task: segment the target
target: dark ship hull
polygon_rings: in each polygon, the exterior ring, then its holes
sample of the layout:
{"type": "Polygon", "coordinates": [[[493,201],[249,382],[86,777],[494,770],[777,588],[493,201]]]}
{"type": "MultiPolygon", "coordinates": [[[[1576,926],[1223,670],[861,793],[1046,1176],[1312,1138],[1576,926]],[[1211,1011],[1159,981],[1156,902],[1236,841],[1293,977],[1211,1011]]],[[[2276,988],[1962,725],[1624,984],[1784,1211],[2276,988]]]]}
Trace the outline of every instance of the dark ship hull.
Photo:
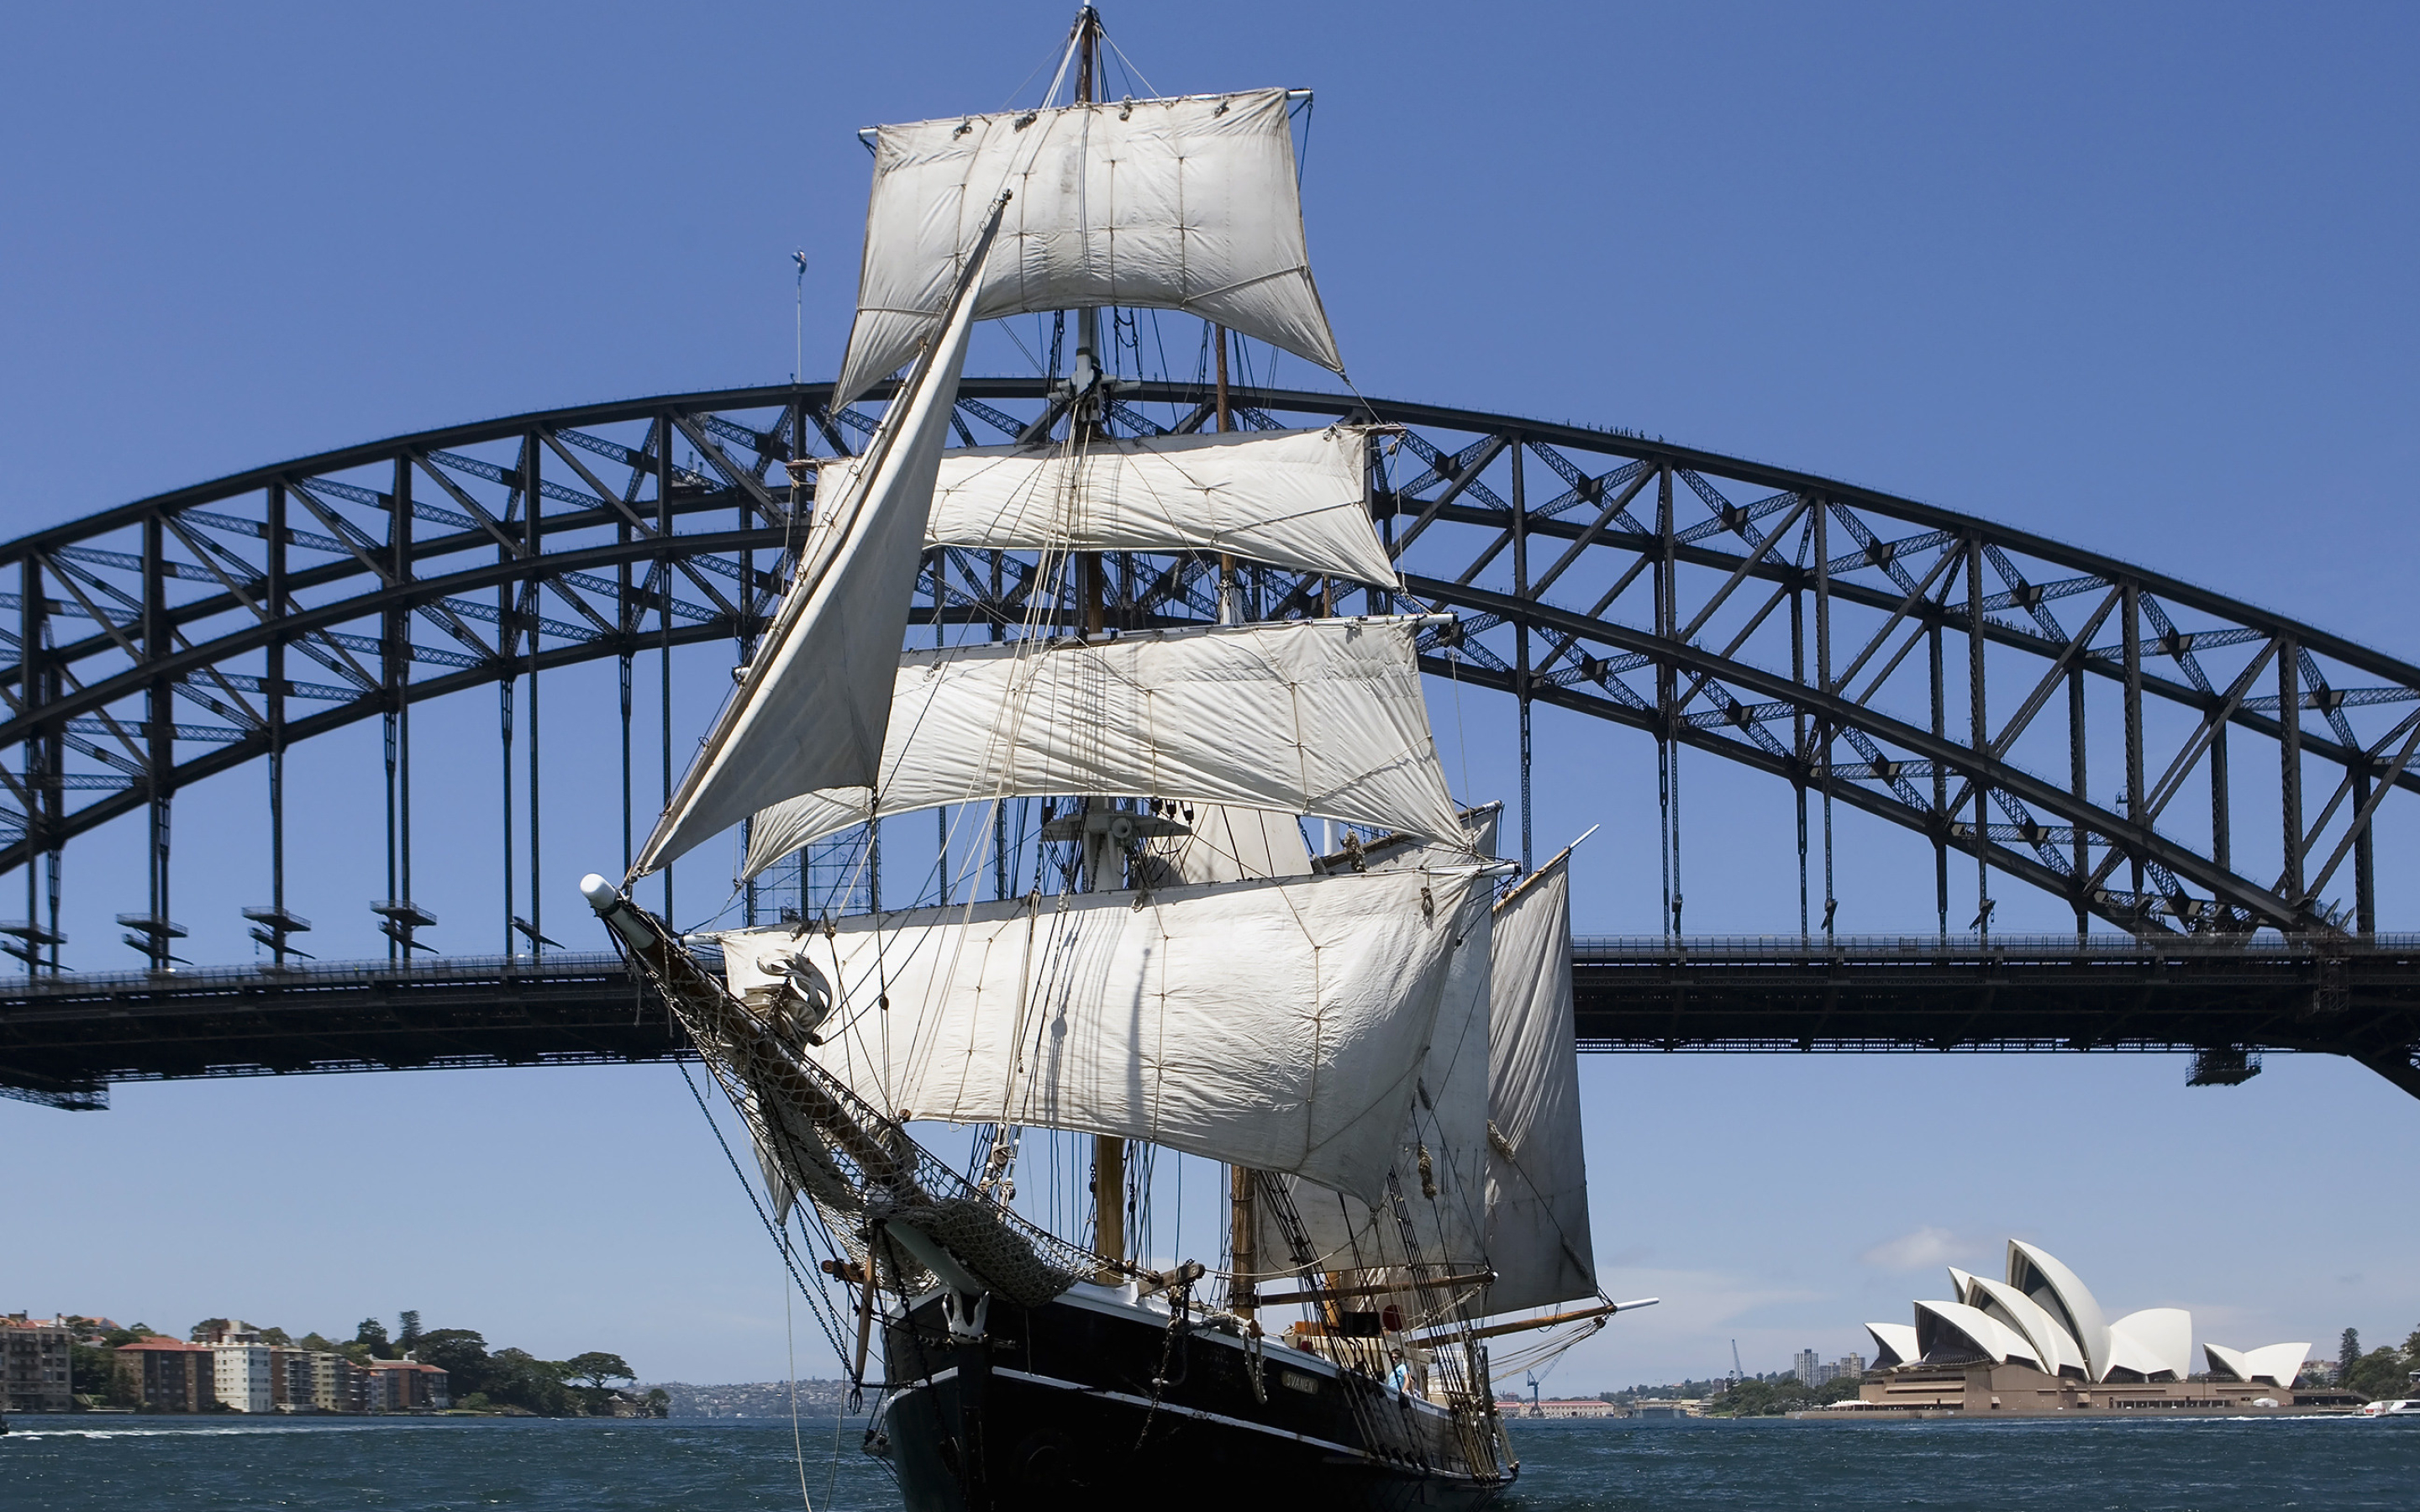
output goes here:
{"type": "Polygon", "coordinates": [[[1499,1432],[1492,1419],[1459,1421],[1444,1408],[1314,1355],[1280,1346],[1262,1351],[1197,1318],[1176,1323],[1106,1288],[1079,1286],[1063,1298],[1030,1311],[993,1297],[976,1340],[953,1339],[940,1300],[929,1299],[886,1331],[886,1360],[892,1389],[869,1444],[892,1462],[908,1512],[1076,1512],[1084,1508],[1231,1508],[1252,1498],[1326,1509],[1481,1508],[1510,1486],[1513,1472],[1498,1460],[1499,1432]]]}

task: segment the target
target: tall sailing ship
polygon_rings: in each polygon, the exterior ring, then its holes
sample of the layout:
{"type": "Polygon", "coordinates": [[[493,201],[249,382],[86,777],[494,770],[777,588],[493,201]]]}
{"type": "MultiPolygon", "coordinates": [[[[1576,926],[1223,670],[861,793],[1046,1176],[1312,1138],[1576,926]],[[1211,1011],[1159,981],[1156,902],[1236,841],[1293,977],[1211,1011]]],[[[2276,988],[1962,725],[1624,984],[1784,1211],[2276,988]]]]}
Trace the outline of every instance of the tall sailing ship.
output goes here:
{"type": "Polygon", "coordinates": [[[1435,755],[1415,650],[1430,614],[1335,612],[1340,583],[1393,605],[1401,586],[1369,508],[1382,424],[1233,431],[1224,387],[1229,332],[1343,371],[1307,260],[1290,117],[1302,92],[1275,88],[1168,99],[1096,99],[1102,29],[1087,7],[1039,107],[877,129],[860,299],[834,409],[908,365],[864,453],[823,462],[781,607],[624,885],[742,824],[749,877],[819,841],[914,810],[944,813],[943,870],[1005,879],[1003,812],[1040,810],[1028,887],[936,888],[943,903],[683,937],[597,875],[582,889],[702,1053],[752,1136],[784,1246],[821,1252],[819,1300],[909,1509],[1225,1504],[1260,1491],[1345,1507],[1483,1504],[1518,1473],[1490,1380],[1584,1337],[1618,1309],[1598,1289],[1590,1253],[1573,1038],[1565,857],[1526,875],[1493,855],[1495,808],[1457,808],[1435,755]],[[1071,372],[1019,445],[944,449],[973,322],[1062,311],[1078,332],[1071,372]],[[1216,331],[1218,376],[1195,434],[1122,435],[1098,332],[1104,310],[1188,313],[1216,331]],[[995,553],[1028,585],[1021,620],[971,625],[959,643],[902,652],[924,553],[942,547],[995,553]],[[1138,1235],[1160,1151],[1224,1165],[1223,1231],[1203,1257],[1146,1254],[1138,1235]],[[1151,563],[1199,587],[1202,624],[1138,624],[1106,603],[1104,556],[1151,563]],[[1297,574],[1309,617],[1253,619],[1239,563],[1297,574]]]}

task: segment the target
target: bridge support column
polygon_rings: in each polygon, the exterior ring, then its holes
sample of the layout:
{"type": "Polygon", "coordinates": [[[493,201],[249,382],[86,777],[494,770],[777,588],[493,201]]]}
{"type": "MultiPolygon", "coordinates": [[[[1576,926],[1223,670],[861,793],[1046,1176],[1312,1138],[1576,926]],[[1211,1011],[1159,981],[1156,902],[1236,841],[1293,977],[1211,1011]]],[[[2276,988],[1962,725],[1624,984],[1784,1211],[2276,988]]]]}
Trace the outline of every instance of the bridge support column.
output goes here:
{"type": "MultiPolygon", "coordinates": [[[[1966,545],[1967,628],[1969,640],[1970,750],[1979,756],[1989,753],[1990,747],[1986,687],[1986,640],[1983,616],[1982,542],[1979,535],[1969,535],[1966,545]]],[[[1979,936],[1989,939],[1993,901],[1990,894],[1989,793],[1979,763],[1972,777],[1975,793],[1974,841],[1978,865],[1978,906],[1975,926],[1979,936]]]]}
{"type": "MultiPolygon", "coordinates": [[[[546,940],[541,928],[544,896],[542,874],[539,670],[542,600],[535,578],[526,588],[529,691],[528,707],[529,864],[530,902],[527,934],[533,961],[542,957],[546,940]]],[[[534,558],[541,549],[540,437],[534,430],[524,439],[522,482],[526,525],[522,555],[534,558]]]]}
{"type": "MultiPolygon", "coordinates": [[[[2140,590],[2134,583],[2120,584],[2124,694],[2125,817],[2133,824],[2148,825],[2144,794],[2142,702],[2144,677],[2141,657],[2140,590]]],[[[2145,882],[2144,858],[2138,854],[2131,858],[2131,885],[2139,907],[2145,882]]]]}
{"type": "MultiPolygon", "coordinates": [[[[673,559],[669,548],[659,557],[659,584],[660,719],[660,809],[669,809],[673,786],[673,711],[672,657],[673,636],[671,582],[673,559]]],[[[656,421],[656,448],[658,522],[658,538],[669,544],[673,535],[671,448],[674,435],[673,416],[668,410],[656,421]]],[[[675,928],[673,865],[668,861],[662,869],[663,902],[661,915],[668,927],[675,928]]]]}
{"type": "MultiPolygon", "coordinates": [[[[1518,707],[1519,786],[1522,868],[1526,873],[1533,865],[1531,646],[1528,626],[1524,623],[1516,625],[1516,700],[1518,707]]],[[[1528,593],[1527,548],[1528,538],[1523,455],[1526,447],[1522,438],[1515,436],[1511,447],[1512,537],[1515,597],[1526,599],[1528,593]]]]}
{"type": "Polygon", "coordinates": [[[2366,769],[2354,773],[2352,796],[2357,828],[2354,844],[2356,914],[2356,931],[2365,939],[2376,933],[2372,841],[2372,831],[2369,817],[2372,779],[2366,769]]]}
{"type": "MultiPolygon", "coordinates": [[[[1799,889],[1800,937],[1804,943],[1810,934],[1808,871],[1808,827],[1807,770],[1810,755],[1807,737],[1807,725],[1803,703],[1793,714],[1792,754],[1798,766],[1792,779],[1795,807],[1799,889]]],[[[1800,687],[1807,686],[1803,605],[1803,591],[1793,583],[1791,591],[1792,677],[1800,687]]]]}
{"type": "MultiPolygon", "coordinates": [[[[172,686],[166,677],[154,677],[147,696],[149,802],[150,924],[146,933],[152,971],[166,971],[171,964],[171,856],[175,717],[172,686]]],[[[165,594],[164,521],[156,512],[145,520],[143,535],[143,649],[145,659],[155,663],[173,653],[165,594]]]]}
{"type": "MultiPolygon", "coordinates": [[[[1947,774],[1941,761],[1931,763],[1932,779],[1931,795],[1934,818],[1933,836],[1938,937],[1947,941],[1949,903],[1947,856],[1950,816],[1947,812],[1947,774]]],[[[1937,739],[1946,739],[1945,645],[1943,625],[1937,616],[1929,626],[1931,732],[1937,739]]]]}
{"type": "MultiPolygon", "coordinates": [[[[2071,667],[2068,674],[2068,714],[2071,774],[2070,792],[2080,805],[2088,801],[2088,778],[2084,671],[2080,664],[2071,667]]],[[[2071,891],[2071,901],[2079,939],[2088,934],[2090,862],[2086,828],[2079,824],[2073,827],[2071,891]]]]}
{"type": "Polygon", "coordinates": [[[2278,656],[2278,718],[2281,732],[2280,749],[2281,812],[2284,856],[2279,889],[2289,905],[2298,908],[2304,903],[2304,849],[2303,824],[2302,742],[2299,649],[2292,638],[2280,638],[2278,656]]]}
{"type": "MultiPolygon", "coordinates": [[[[1828,696],[1832,689],[1831,660],[1831,601],[1828,542],[1829,501],[1818,499],[1814,503],[1812,526],[1816,569],[1815,603],[1817,679],[1819,690],[1828,696]]],[[[1834,731],[1831,719],[1819,717],[1817,724],[1822,807],[1824,896],[1823,929],[1828,945],[1836,937],[1837,895],[1834,858],[1834,731]]]]}

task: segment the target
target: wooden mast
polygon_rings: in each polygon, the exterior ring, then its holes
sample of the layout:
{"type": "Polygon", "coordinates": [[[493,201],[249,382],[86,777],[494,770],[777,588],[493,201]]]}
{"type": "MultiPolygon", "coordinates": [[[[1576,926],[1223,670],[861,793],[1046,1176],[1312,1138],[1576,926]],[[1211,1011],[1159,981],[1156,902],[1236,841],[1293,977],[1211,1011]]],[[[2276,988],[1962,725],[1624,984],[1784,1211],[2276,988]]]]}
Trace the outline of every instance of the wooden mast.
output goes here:
{"type": "MultiPolygon", "coordinates": [[[[1094,1251],[1113,1262],[1125,1261],[1127,1243],[1124,1209],[1126,1180],[1126,1147],[1123,1137],[1095,1135],[1092,1186],[1095,1208],[1094,1251]]],[[[1077,70],[1076,101],[1081,105],[1095,100],[1100,27],[1097,12],[1088,4],[1079,12],[1076,24],[1077,70]]],[[[1100,552],[1080,552],[1078,566],[1086,637],[1101,634],[1105,621],[1104,564],[1100,552]]],[[[1078,399],[1070,411],[1070,439],[1079,446],[1103,433],[1103,405],[1098,393],[1078,399]]],[[[1097,312],[1089,306],[1078,312],[1078,351],[1095,376],[1100,372],[1097,312]]],[[[1099,890],[1109,849],[1106,840],[1097,847],[1088,834],[1083,841],[1086,890],[1099,890]]],[[[1105,1270],[1096,1279],[1107,1285],[1124,1280],[1122,1269],[1105,1270]]]]}
{"type": "MultiPolygon", "coordinates": [[[[1257,1267],[1255,1182],[1252,1168],[1239,1165],[1230,1167],[1230,1261],[1229,1309],[1241,1318],[1250,1319],[1257,1309],[1253,1277],[1257,1267]]],[[[1223,325],[1214,325],[1216,391],[1214,410],[1217,432],[1228,433],[1231,423],[1227,331],[1223,325]]],[[[1234,557],[1230,553],[1221,553],[1218,608],[1220,623],[1233,624],[1241,620],[1236,592],[1234,557]]]]}

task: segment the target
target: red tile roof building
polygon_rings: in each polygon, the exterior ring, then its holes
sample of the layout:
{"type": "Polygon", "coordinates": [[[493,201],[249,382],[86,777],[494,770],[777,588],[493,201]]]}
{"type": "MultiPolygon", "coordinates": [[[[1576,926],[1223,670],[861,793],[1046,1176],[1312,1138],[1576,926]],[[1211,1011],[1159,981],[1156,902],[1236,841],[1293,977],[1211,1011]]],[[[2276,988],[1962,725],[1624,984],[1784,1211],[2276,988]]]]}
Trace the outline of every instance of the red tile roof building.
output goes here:
{"type": "Polygon", "coordinates": [[[152,1335],[117,1348],[116,1372],[120,1398],[143,1410],[166,1412],[200,1412],[211,1411],[215,1404],[214,1352],[211,1347],[152,1335]]]}

